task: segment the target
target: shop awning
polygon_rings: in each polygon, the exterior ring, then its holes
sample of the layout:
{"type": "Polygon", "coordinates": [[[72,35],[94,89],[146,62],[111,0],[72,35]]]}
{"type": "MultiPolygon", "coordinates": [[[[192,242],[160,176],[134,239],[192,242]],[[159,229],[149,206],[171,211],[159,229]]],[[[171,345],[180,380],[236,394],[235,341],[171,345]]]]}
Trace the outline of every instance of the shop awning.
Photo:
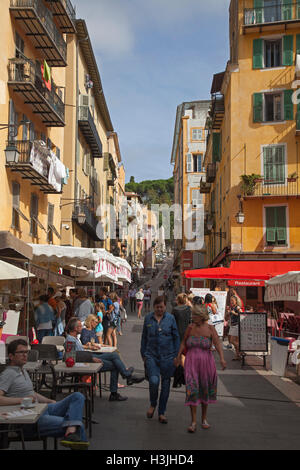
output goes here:
{"type": "MultiPolygon", "coordinates": [[[[5,261],[0,260],[0,280],[14,280],[28,278],[28,272],[24,270],[9,263],[3,262],[5,261]]],[[[29,277],[35,277],[34,274],[29,274],[29,277]]]]}
{"type": "Polygon", "coordinates": [[[266,286],[265,299],[266,302],[283,301],[300,301],[300,271],[296,272],[289,272],[285,274],[277,276],[273,278],[266,282],[266,286]]]}
{"type": "Polygon", "coordinates": [[[222,267],[216,268],[201,269],[185,271],[181,274],[188,279],[211,279],[234,280],[258,280],[263,281],[268,280],[278,275],[286,273],[290,271],[300,271],[300,261],[287,261],[279,260],[269,261],[265,260],[245,261],[239,261],[233,260],[229,268],[222,267]]]}
{"type": "Polygon", "coordinates": [[[0,257],[5,258],[9,258],[19,260],[25,260],[23,261],[31,260],[33,255],[32,248],[26,243],[16,237],[7,231],[0,231],[0,257]]]}

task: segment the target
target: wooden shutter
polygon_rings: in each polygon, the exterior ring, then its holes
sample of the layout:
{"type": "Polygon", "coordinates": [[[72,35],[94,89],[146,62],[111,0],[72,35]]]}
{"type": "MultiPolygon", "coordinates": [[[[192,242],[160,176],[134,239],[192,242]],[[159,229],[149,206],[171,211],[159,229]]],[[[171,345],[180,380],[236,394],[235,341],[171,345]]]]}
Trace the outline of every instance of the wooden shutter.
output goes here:
{"type": "Polygon", "coordinates": [[[255,23],[262,23],[263,21],[263,0],[254,0],[255,18],[255,23]]]}
{"type": "Polygon", "coordinates": [[[193,157],[191,153],[188,153],[186,156],[186,172],[189,173],[193,172],[193,157]]]}
{"type": "Polygon", "coordinates": [[[221,160],[221,134],[219,133],[213,133],[212,153],[212,157],[213,163],[218,162],[221,160]]]}
{"type": "Polygon", "coordinates": [[[13,181],[12,184],[12,204],[13,208],[12,213],[12,228],[18,230],[20,229],[20,225],[19,220],[20,222],[18,210],[19,212],[20,198],[20,186],[18,182],[13,181]]]}
{"type": "Polygon", "coordinates": [[[292,4],[292,0],[282,0],[282,20],[291,20],[292,18],[292,10],[293,6],[292,4]]]}
{"type": "Polygon", "coordinates": [[[275,243],[276,241],[276,216],[275,212],[276,208],[274,207],[267,207],[266,210],[266,239],[267,243],[275,243]]]}
{"type": "Polygon", "coordinates": [[[284,120],[294,120],[293,104],[292,100],[292,96],[294,92],[294,90],[285,90],[284,93],[284,120]]]}
{"type": "Polygon", "coordinates": [[[297,106],[296,124],[296,130],[300,130],[300,103],[298,103],[297,106]]]}
{"type": "Polygon", "coordinates": [[[253,42],[253,69],[259,69],[263,68],[263,49],[264,41],[261,39],[254,39],[253,42]]]}
{"type": "Polygon", "coordinates": [[[263,94],[261,93],[254,93],[253,98],[253,122],[256,123],[263,122],[263,94]]]}
{"type": "Polygon", "coordinates": [[[30,225],[30,234],[35,237],[37,236],[37,227],[38,207],[38,198],[36,194],[32,193],[31,195],[30,214],[31,218],[30,225]]]}
{"type": "Polygon", "coordinates": [[[276,221],[277,237],[277,241],[282,243],[280,244],[286,244],[287,242],[287,237],[286,216],[286,208],[285,206],[275,207],[276,211],[276,221]]]}
{"type": "Polygon", "coordinates": [[[297,3],[295,7],[296,9],[296,19],[299,19],[300,17],[300,0],[297,0],[297,3]]]}
{"type": "Polygon", "coordinates": [[[16,137],[16,130],[15,126],[16,122],[16,115],[15,108],[13,100],[10,99],[9,102],[9,125],[11,126],[8,131],[9,141],[14,141],[16,137]]]}
{"type": "Polygon", "coordinates": [[[294,36],[292,35],[287,35],[283,37],[283,55],[282,64],[285,66],[289,66],[293,65],[293,44],[294,36]]]}

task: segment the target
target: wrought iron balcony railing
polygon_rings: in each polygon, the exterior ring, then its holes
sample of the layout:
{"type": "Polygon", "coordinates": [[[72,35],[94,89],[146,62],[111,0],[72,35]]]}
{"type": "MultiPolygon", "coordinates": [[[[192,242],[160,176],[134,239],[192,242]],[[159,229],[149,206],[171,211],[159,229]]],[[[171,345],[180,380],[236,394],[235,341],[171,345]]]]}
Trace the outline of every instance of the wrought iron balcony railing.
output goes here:
{"type": "Polygon", "coordinates": [[[49,149],[39,141],[17,140],[8,142],[8,147],[15,147],[18,152],[18,159],[13,162],[7,162],[6,165],[11,171],[21,173],[22,178],[25,180],[29,180],[33,186],[38,186],[40,190],[46,194],[60,194],[49,181],[49,172],[50,164],[48,159],[49,153],[49,149]]]}
{"type": "Polygon", "coordinates": [[[53,14],[45,5],[42,0],[10,0],[10,10],[15,18],[19,25],[24,27],[26,33],[32,40],[36,49],[40,50],[50,66],[66,66],[67,50],[67,46],[60,31],[59,31],[54,22],[53,14]]]}
{"type": "Polygon", "coordinates": [[[53,16],[56,20],[62,32],[67,34],[76,32],[75,24],[76,16],[75,8],[73,6],[70,0],[45,0],[47,4],[51,10],[53,14],[53,16]]]}
{"type": "Polygon", "coordinates": [[[85,203],[80,203],[82,204],[77,204],[74,206],[74,210],[72,218],[77,222],[81,229],[85,231],[94,241],[98,241],[97,230],[98,220],[96,216],[90,207],[85,203]],[[85,221],[83,224],[79,224],[78,219],[79,214],[84,214],[85,216],[85,221]]]}
{"type": "Polygon", "coordinates": [[[244,27],[250,27],[258,25],[265,25],[277,23],[296,22],[300,21],[300,6],[299,2],[295,3],[295,2],[281,4],[283,3],[279,1],[271,6],[265,6],[253,8],[248,8],[244,10],[244,27]]]}
{"type": "Polygon", "coordinates": [[[61,98],[56,92],[56,87],[53,82],[51,91],[47,89],[42,79],[41,69],[29,59],[19,58],[9,59],[8,70],[8,85],[12,87],[15,92],[23,96],[24,103],[31,106],[34,113],[40,115],[42,120],[47,127],[61,127],[65,125],[64,121],[65,113],[65,106],[61,98]]]}
{"type": "Polygon", "coordinates": [[[216,163],[210,163],[207,165],[206,172],[206,182],[208,183],[212,183],[215,181],[216,175],[216,163]]]}
{"type": "Polygon", "coordinates": [[[95,122],[90,110],[88,106],[79,106],[79,119],[78,123],[85,138],[91,149],[92,154],[94,158],[102,158],[102,150],[103,149],[102,144],[95,122]]]}

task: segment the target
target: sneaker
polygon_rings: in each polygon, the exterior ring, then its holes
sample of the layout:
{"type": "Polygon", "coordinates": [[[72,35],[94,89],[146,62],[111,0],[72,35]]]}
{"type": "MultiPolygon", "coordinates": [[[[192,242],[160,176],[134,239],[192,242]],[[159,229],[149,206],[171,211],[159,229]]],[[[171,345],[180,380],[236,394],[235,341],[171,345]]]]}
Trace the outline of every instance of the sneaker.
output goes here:
{"type": "Polygon", "coordinates": [[[133,384],[141,383],[142,382],[145,380],[145,377],[138,376],[132,375],[131,376],[127,378],[127,385],[129,386],[133,384]]]}
{"type": "Polygon", "coordinates": [[[118,393],[111,393],[109,399],[109,401],[113,402],[114,401],[125,401],[129,398],[125,396],[122,396],[118,393]]]}
{"type": "Polygon", "coordinates": [[[90,444],[88,441],[82,441],[79,434],[77,433],[72,433],[70,434],[60,441],[60,444],[65,447],[67,447],[73,450],[87,450],[90,444]]]}

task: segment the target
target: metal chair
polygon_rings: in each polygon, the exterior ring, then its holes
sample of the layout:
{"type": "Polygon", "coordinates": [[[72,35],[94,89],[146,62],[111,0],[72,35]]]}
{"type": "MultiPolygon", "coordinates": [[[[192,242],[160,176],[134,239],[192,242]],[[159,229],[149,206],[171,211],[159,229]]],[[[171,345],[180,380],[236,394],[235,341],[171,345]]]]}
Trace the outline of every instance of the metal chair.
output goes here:
{"type": "Polygon", "coordinates": [[[36,382],[35,383],[35,389],[38,393],[44,385],[46,388],[51,390],[51,398],[54,399],[55,394],[56,378],[56,374],[52,362],[58,362],[58,353],[57,349],[55,345],[50,345],[40,344],[34,345],[33,343],[32,350],[37,350],[39,355],[38,359],[42,361],[42,363],[35,371],[36,382]],[[47,384],[46,379],[47,375],[50,375],[52,378],[51,386],[47,384]]]}

